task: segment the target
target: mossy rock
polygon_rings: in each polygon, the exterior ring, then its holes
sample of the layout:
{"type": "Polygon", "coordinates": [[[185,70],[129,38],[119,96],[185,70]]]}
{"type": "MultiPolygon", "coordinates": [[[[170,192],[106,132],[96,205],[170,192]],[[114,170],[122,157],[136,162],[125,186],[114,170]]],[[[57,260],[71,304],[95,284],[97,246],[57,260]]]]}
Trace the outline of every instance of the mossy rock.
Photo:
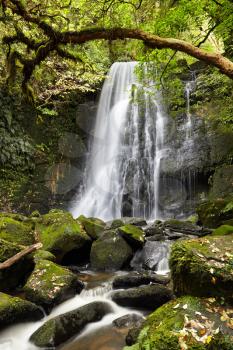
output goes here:
{"type": "Polygon", "coordinates": [[[233,226],[227,225],[223,225],[219,227],[213,231],[212,235],[221,236],[219,235],[224,235],[233,234],[233,226]]]}
{"type": "Polygon", "coordinates": [[[90,237],[86,233],[81,226],[81,224],[74,220],[71,214],[67,212],[60,210],[52,210],[47,214],[43,215],[41,219],[39,219],[36,225],[36,230],[39,235],[41,241],[43,245],[43,249],[50,252],[56,256],[58,262],[62,260],[65,254],[73,250],[80,251],[81,251],[89,245],[90,247],[91,241],[90,237]]]}
{"type": "Polygon", "coordinates": [[[87,234],[94,240],[96,240],[102,232],[103,232],[106,225],[105,222],[97,218],[86,218],[86,217],[82,215],[77,218],[77,221],[82,224],[87,234]]]}
{"type": "Polygon", "coordinates": [[[34,261],[41,260],[46,260],[54,262],[56,261],[56,257],[50,252],[40,249],[36,251],[33,256],[34,256],[34,261]]]}
{"type": "Polygon", "coordinates": [[[116,219],[108,223],[108,225],[110,229],[114,229],[119,228],[119,227],[124,226],[124,222],[120,219],[116,219]]]}
{"type": "Polygon", "coordinates": [[[11,242],[23,245],[31,245],[36,242],[35,241],[32,223],[28,222],[28,223],[22,221],[18,221],[11,217],[5,216],[0,216],[0,239],[3,239],[8,241],[11,242]]]}
{"type": "Polygon", "coordinates": [[[65,300],[71,297],[77,293],[81,292],[83,287],[83,283],[79,281],[76,275],[71,272],[67,269],[60,266],[50,261],[46,260],[37,260],[34,270],[27,281],[23,289],[25,293],[26,299],[27,299],[45,308],[46,311],[50,311],[53,306],[60,303],[65,300]]]}
{"type": "Polygon", "coordinates": [[[182,349],[195,350],[233,350],[233,332],[231,328],[230,314],[233,310],[225,309],[213,300],[195,298],[195,297],[186,296],[172,301],[164,305],[148,316],[144,326],[139,335],[136,344],[130,347],[124,347],[124,350],[178,350],[182,349]]]}
{"type": "Polygon", "coordinates": [[[199,205],[196,210],[198,215],[199,221],[203,226],[211,228],[216,228],[222,224],[224,224],[225,221],[233,219],[233,200],[232,198],[224,199],[220,199],[222,198],[210,201],[207,201],[199,205]]]}
{"type": "Polygon", "coordinates": [[[233,193],[233,165],[224,165],[224,166],[217,168],[214,173],[212,179],[212,187],[210,193],[211,198],[216,198],[229,195],[229,193],[233,193]]]}
{"type": "Polygon", "coordinates": [[[51,319],[46,322],[30,337],[30,341],[38,347],[49,349],[49,347],[53,349],[81,332],[89,323],[94,322],[100,321],[104,316],[112,312],[111,306],[107,303],[102,302],[94,302],[85,305],[79,308],[58,316],[51,319]]]}
{"type": "Polygon", "coordinates": [[[0,329],[15,323],[35,321],[43,318],[44,314],[41,308],[30,302],[21,299],[17,297],[13,297],[3,293],[0,293],[0,329]]]}
{"type": "Polygon", "coordinates": [[[180,295],[190,294],[190,295],[207,297],[212,296],[222,298],[233,302],[233,247],[233,234],[222,236],[216,236],[210,235],[203,238],[177,242],[173,245],[171,250],[170,265],[175,294],[180,295]]]}
{"type": "MultiPolygon", "coordinates": [[[[25,256],[16,263],[10,267],[0,271],[0,291],[8,291],[15,288],[25,281],[26,276],[30,273],[33,268],[34,264],[32,256],[25,256]]],[[[4,262],[24,249],[24,247],[4,240],[0,238],[0,263],[4,262]]]]}
{"type": "Polygon", "coordinates": [[[118,228],[118,231],[129,244],[134,248],[138,248],[142,246],[145,241],[145,236],[144,231],[140,228],[136,226],[129,224],[128,225],[120,226],[122,227],[118,228]]]}
{"type": "Polygon", "coordinates": [[[105,231],[101,237],[92,244],[91,253],[90,255],[91,265],[95,270],[108,271],[113,271],[118,270],[124,267],[129,262],[133,255],[133,251],[126,241],[115,232],[113,231],[105,231]]]}

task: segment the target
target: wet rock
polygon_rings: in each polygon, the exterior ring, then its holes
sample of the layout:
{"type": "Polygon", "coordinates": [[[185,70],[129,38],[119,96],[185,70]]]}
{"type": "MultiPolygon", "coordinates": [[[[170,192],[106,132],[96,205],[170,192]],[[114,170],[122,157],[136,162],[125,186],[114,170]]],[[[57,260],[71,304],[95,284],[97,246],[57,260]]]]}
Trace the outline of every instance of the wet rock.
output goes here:
{"type": "Polygon", "coordinates": [[[94,242],[91,249],[90,259],[92,268],[98,270],[107,271],[111,271],[118,270],[127,265],[132,257],[133,256],[133,252],[131,248],[126,241],[115,232],[113,231],[106,231],[101,237],[101,238],[94,242]]]}
{"type": "Polygon", "coordinates": [[[97,218],[86,218],[86,217],[82,215],[77,218],[78,223],[79,222],[81,222],[87,234],[94,240],[95,240],[100,237],[99,236],[104,230],[106,225],[105,222],[97,218]]]}
{"type": "Polygon", "coordinates": [[[117,219],[107,222],[105,229],[114,229],[118,228],[122,226],[124,226],[124,222],[120,219],[117,219]]]}
{"type": "Polygon", "coordinates": [[[220,198],[229,196],[230,193],[233,193],[233,184],[232,180],[233,172],[233,165],[225,165],[220,167],[216,168],[214,175],[213,173],[212,182],[212,187],[210,192],[210,196],[213,198],[220,198]]]}
{"type": "Polygon", "coordinates": [[[185,349],[215,350],[232,350],[233,333],[230,322],[222,322],[223,314],[229,320],[231,316],[231,310],[220,306],[216,301],[200,298],[186,296],[172,301],[160,307],[148,316],[141,331],[137,332],[130,337],[126,339],[128,345],[136,344],[131,347],[126,347],[122,350],[154,349],[175,350],[182,348],[185,349]],[[154,347],[156,343],[156,348],[154,347]]]}
{"type": "Polygon", "coordinates": [[[58,262],[62,261],[63,257],[69,252],[75,250],[77,255],[82,253],[83,249],[85,249],[91,245],[91,239],[82,228],[80,223],[73,219],[72,215],[70,213],[60,210],[52,210],[47,214],[39,218],[36,224],[36,230],[43,245],[43,249],[48,251],[55,255],[58,262]]]}
{"type": "Polygon", "coordinates": [[[53,348],[63,343],[68,340],[72,337],[79,334],[83,330],[85,326],[91,322],[96,322],[102,319],[104,316],[112,311],[110,305],[106,303],[102,302],[93,302],[70,312],[63,314],[51,319],[48,321],[34,333],[31,335],[30,341],[37,346],[43,348],[53,348]]]}
{"type": "Polygon", "coordinates": [[[112,300],[121,306],[134,307],[142,309],[152,310],[162,305],[172,299],[172,294],[171,290],[164,286],[159,284],[155,284],[153,285],[141,286],[137,288],[133,288],[121,291],[114,292],[112,295],[112,300]]]}
{"type": "Polygon", "coordinates": [[[140,227],[146,226],[147,224],[146,220],[144,218],[128,217],[124,217],[120,219],[124,222],[125,225],[130,225],[128,224],[140,227]]]}
{"type": "Polygon", "coordinates": [[[118,328],[128,328],[137,327],[141,326],[144,321],[144,317],[138,314],[130,314],[123,316],[113,321],[113,325],[117,327],[118,328]]]}
{"type": "Polygon", "coordinates": [[[155,236],[164,236],[164,234],[162,226],[162,222],[160,221],[155,221],[154,223],[147,226],[144,230],[146,237],[155,236]]]}
{"type": "Polygon", "coordinates": [[[44,314],[41,308],[30,302],[21,299],[17,297],[13,297],[3,293],[0,293],[0,329],[13,324],[21,322],[26,322],[35,321],[43,318],[44,314]]]}
{"type": "MultiPolygon", "coordinates": [[[[34,264],[32,256],[29,255],[24,257],[10,267],[0,271],[0,291],[6,291],[11,290],[23,283],[27,275],[33,270],[34,264]]],[[[23,250],[25,247],[0,239],[0,263],[2,263],[23,250]]]]}
{"type": "Polygon", "coordinates": [[[171,271],[175,294],[180,295],[185,295],[185,294],[204,297],[216,297],[225,298],[225,300],[233,301],[233,296],[232,292],[233,288],[232,260],[233,242],[233,233],[219,236],[215,235],[210,235],[203,238],[177,242],[172,246],[170,262],[171,271]]]}
{"type": "Polygon", "coordinates": [[[125,289],[139,286],[144,285],[146,285],[154,283],[164,284],[168,284],[170,279],[167,277],[162,275],[158,275],[153,273],[129,273],[129,274],[116,277],[113,282],[113,288],[117,289],[118,288],[123,288],[125,289]]]}
{"type": "Polygon", "coordinates": [[[130,224],[129,224],[118,228],[118,230],[119,234],[134,248],[136,249],[142,247],[145,240],[145,236],[144,231],[140,228],[130,224]]]}
{"type": "Polygon", "coordinates": [[[78,280],[77,276],[68,270],[50,261],[44,260],[38,260],[34,270],[27,281],[23,289],[25,293],[26,299],[27,299],[41,306],[48,312],[52,309],[53,306],[62,302],[63,301],[68,299],[73,296],[77,293],[80,293],[83,288],[83,283],[78,280]]]}
{"type": "Polygon", "coordinates": [[[148,269],[151,270],[168,270],[168,257],[171,243],[167,241],[147,241],[143,247],[143,249],[136,252],[130,264],[133,269],[136,270],[148,269]]]}
{"type": "Polygon", "coordinates": [[[165,236],[164,233],[162,234],[158,234],[151,236],[147,237],[146,240],[149,241],[161,241],[165,240],[165,236]]]}
{"type": "Polygon", "coordinates": [[[183,221],[173,219],[169,220],[168,220],[163,223],[163,228],[165,232],[166,235],[172,239],[177,239],[182,237],[182,234],[189,235],[193,235],[201,237],[210,233],[212,232],[207,229],[203,229],[203,228],[188,221],[183,221]]]}

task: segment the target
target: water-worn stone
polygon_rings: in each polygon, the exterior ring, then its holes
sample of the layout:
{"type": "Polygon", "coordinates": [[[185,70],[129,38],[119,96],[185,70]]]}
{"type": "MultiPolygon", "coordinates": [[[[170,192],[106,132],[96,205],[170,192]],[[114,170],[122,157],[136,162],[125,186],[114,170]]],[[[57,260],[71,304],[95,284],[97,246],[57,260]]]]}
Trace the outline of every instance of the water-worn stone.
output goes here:
{"type": "Polygon", "coordinates": [[[112,295],[112,300],[118,304],[124,306],[140,308],[144,309],[153,310],[158,307],[162,305],[172,299],[172,294],[171,290],[164,286],[159,284],[154,284],[152,285],[142,286],[121,291],[114,292],[112,295]]]}
{"type": "Polygon", "coordinates": [[[130,274],[119,276],[117,276],[113,281],[113,288],[117,289],[118,288],[123,288],[125,289],[135,287],[142,285],[147,285],[152,283],[167,284],[168,284],[170,279],[169,278],[165,276],[152,273],[128,273],[130,274]]]}
{"type": "Polygon", "coordinates": [[[145,236],[144,231],[140,228],[130,224],[126,225],[125,225],[119,228],[118,229],[119,234],[122,235],[122,236],[132,247],[136,249],[142,247],[143,244],[145,240],[145,236]]]}
{"type": "Polygon", "coordinates": [[[218,236],[214,235],[210,235],[203,238],[177,242],[172,247],[170,261],[171,272],[175,293],[178,295],[190,295],[208,297],[212,296],[225,298],[231,302],[233,301],[233,277],[232,270],[233,233],[232,234],[218,236]]]}
{"type": "Polygon", "coordinates": [[[145,219],[144,218],[130,217],[122,217],[121,219],[124,223],[124,225],[133,225],[138,227],[142,227],[147,225],[147,223],[145,219]]]}
{"type": "Polygon", "coordinates": [[[83,226],[87,234],[94,240],[96,240],[102,232],[103,232],[106,225],[105,222],[97,218],[86,218],[86,217],[82,215],[77,218],[77,221],[81,223],[83,226]]]}
{"type": "Polygon", "coordinates": [[[118,328],[126,328],[137,327],[141,326],[144,321],[144,317],[138,314],[128,314],[116,319],[113,321],[113,325],[118,328]]]}
{"type": "Polygon", "coordinates": [[[133,251],[126,241],[115,232],[113,231],[105,231],[101,238],[94,242],[92,245],[90,257],[91,263],[92,268],[99,270],[118,270],[125,266],[129,262],[133,255],[133,251]]]}
{"type": "MultiPolygon", "coordinates": [[[[0,270],[0,291],[7,291],[16,288],[19,284],[23,283],[28,273],[30,273],[33,268],[34,264],[33,259],[31,255],[22,258],[17,262],[11,266],[3,270],[0,270]]],[[[22,251],[25,247],[0,239],[0,263],[4,262],[18,253],[22,251]]]]}
{"type": "Polygon", "coordinates": [[[34,333],[31,335],[30,341],[37,346],[43,348],[53,348],[63,343],[72,337],[80,333],[88,323],[92,322],[96,322],[102,319],[104,316],[112,311],[110,305],[106,303],[102,302],[93,302],[77,309],[58,316],[48,321],[34,333]]]}
{"type": "Polygon", "coordinates": [[[124,347],[124,350],[134,350],[147,349],[160,350],[177,350],[181,349],[198,350],[233,350],[233,332],[231,324],[231,316],[233,309],[223,307],[213,300],[195,298],[195,297],[186,296],[181,298],[171,301],[157,309],[156,311],[149,315],[144,324],[143,328],[136,340],[136,344],[129,347],[124,347]]]}
{"type": "Polygon", "coordinates": [[[82,228],[80,223],[73,219],[72,215],[70,213],[60,210],[52,210],[47,214],[39,218],[36,224],[36,230],[43,245],[43,249],[48,251],[55,255],[58,262],[62,260],[65,255],[69,252],[75,250],[77,254],[78,254],[91,245],[91,239],[82,228]]]}
{"type": "Polygon", "coordinates": [[[23,322],[35,321],[43,318],[44,314],[41,308],[34,304],[17,297],[13,297],[3,293],[0,293],[0,329],[5,327],[16,323],[23,322]]]}
{"type": "Polygon", "coordinates": [[[49,312],[53,306],[71,297],[77,293],[81,292],[83,288],[83,283],[78,280],[77,276],[68,270],[50,261],[44,260],[37,260],[36,265],[34,270],[30,276],[23,289],[25,293],[26,298],[31,301],[43,307],[47,311],[49,312]]]}

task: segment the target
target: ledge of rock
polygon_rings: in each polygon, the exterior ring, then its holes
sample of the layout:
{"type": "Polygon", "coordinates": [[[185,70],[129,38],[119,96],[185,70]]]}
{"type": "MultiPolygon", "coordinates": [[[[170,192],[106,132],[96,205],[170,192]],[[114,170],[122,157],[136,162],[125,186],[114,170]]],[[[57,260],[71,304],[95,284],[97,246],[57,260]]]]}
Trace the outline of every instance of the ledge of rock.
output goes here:
{"type": "Polygon", "coordinates": [[[135,287],[142,285],[147,285],[152,283],[167,284],[168,284],[170,280],[167,276],[158,275],[154,273],[137,273],[133,272],[135,273],[130,273],[126,275],[118,276],[114,279],[113,284],[113,288],[123,288],[125,289],[135,287]]]}

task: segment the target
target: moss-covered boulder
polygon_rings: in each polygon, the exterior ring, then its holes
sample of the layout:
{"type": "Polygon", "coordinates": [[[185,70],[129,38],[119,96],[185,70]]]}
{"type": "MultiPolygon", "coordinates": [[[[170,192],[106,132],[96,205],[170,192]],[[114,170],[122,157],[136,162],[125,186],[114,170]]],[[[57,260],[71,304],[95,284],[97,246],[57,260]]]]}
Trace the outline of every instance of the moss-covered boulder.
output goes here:
{"type": "Polygon", "coordinates": [[[125,225],[119,228],[118,229],[119,234],[122,235],[123,238],[134,248],[138,248],[142,246],[145,240],[145,235],[142,229],[136,226],[129,224],[127,225],[125,225]]]}
{"type": "Polygon", "coordinates": [[[218,236],[210,235],[203,238],[177,242],[173,245],[171,250],[170,265],[175,294],[182,295],[188,294],[196,296],[213,296],[226,299],[233,302],[233,234],[229,234],[224,236],[218,236]]]}
{"type": "Polygon", "coordinates": [[[129,262],[133,255],[133,251],[126,241],[121,237],[114,231],[105,231],[101,237],[93,243],[91,250],[90,259],[92,268],[98,270],[107,271],[111,271],[118,270],[124,267],[129,262]]]}
{"type": "Polygon", "coordinates": [[[72,215],[70,213],[60,210],[52,210],[47,214],[43,215],[38,221],[36,225],[36,230],[43,245],[43,249],[50,252],[56,256],[58,262],[62,260],[65,255],[69,252],[75,250],[79,254],[82,250],[87,248],[91,243],[91,239],[82,228],[80,223],[73,219],[72,215]]]}
{"type": "Polygon", "coordinates": [[[233,220],[233,198],[229,198],[225,199],[219,198],[221,199],[218,199],[207,201],[201,204],[197,207],[197,212],[199,221],[203,226],[211,228],[216,228],[221,225],[226,223],[226,221],[233,220]]]}
{"type": "Polygon", "coordinates": [[[93,302],[77,309],[58,316],[48,321],[34,333],[32,335],[30,339],[32,343],[39,347],[48,349],[49,348],[53,348],[63,343],[72,337],[79,334],[84,328],[87,325],[91,322],[96,322],[102,319],[104,316],[112,311],[110,305],[106,303],[102,302],[93,302]]]}
{"type": "Polygon", "coordinates": [[[43,307],[46,311],[50,311],[53,306],[71,297],[77,293],[80,293],[83,288],[83,283],[78,280],[77,276],[68,270],[50,261],[46,260],[37,260],[36,265],[34,270],[27,281],[23,289],[25,293],[26,299],[27,299],[43,307]]]}
{"type": "Polygon", "coordinates": [[[33,229],[33,225],[31,222],[19,221],[15,219],[16,217],[0,216],[0,239],[3,239],[8,241],[11,242],[23,245],[31,245],[36,242],[35,241],[33,229]]]}
{"type": "Polygon", "coordinates": [[[40,249],[36,251],[33,256],[34,256],[34,261],[41,260],[46,260],[54,262],[56,262],[56,258],[55,255],[54,255],[50,252],[46,251],[42,249],[40,249]]]}
{"type": "Polygon", "coordinates": [[[0,293],[0,329],[15,323],[22,322],[35,321],[40,319],[44,316],[43,312],[41,308],[30,302],[21,299],[17,297],[13,297],[3,293],[0,293]]]}
{"type": "Polygon", "coordinates": [[[172,299],[173,295],[170,289],[162,285],[158,284],[150,284],[152,285],[141,286],[136,288],[132,288],[125,290],[113,292],[112,296],[112,300],[121,306],[125,306],[138,308],[150,310],[153,310],[157,308],[172,299]]]}
{"type": "Polygon", "coordinates": [[[86,217],[82,215],[77,218],[77,221],[81,223],[83,226],[87,234],[94,240],[96,240],[102,232],[103,232],[106,225],[105,222],[97,218],[86,218],[86,217]]]}
{"type": "Polygon", "coordinates": [[[138,337],[136,345],[124,348],[124,350],[144,350],[148,349],[153,350],[178,350],[182,349],[187,350],[233,350],[233,336],[231,316],[233,309],[224,308],[215,302],[214,300],[202,299],[187,296],[176,300],[171,301],[159,308],[148,317],[138,337]]]}
{"type": "MultiPolygon", "coordinates": [[[[0,271],[0,291],[7,291],[15,288],[23,283],[28,273],[30,273],[33,268],[34,264],[32,256],[25,256],[18,261],[10,267],[0,271]]],[[[0,239],[0,263],[2,263],[9,259],[13,256],[22,251],[25,247],[0,239]]]]}

